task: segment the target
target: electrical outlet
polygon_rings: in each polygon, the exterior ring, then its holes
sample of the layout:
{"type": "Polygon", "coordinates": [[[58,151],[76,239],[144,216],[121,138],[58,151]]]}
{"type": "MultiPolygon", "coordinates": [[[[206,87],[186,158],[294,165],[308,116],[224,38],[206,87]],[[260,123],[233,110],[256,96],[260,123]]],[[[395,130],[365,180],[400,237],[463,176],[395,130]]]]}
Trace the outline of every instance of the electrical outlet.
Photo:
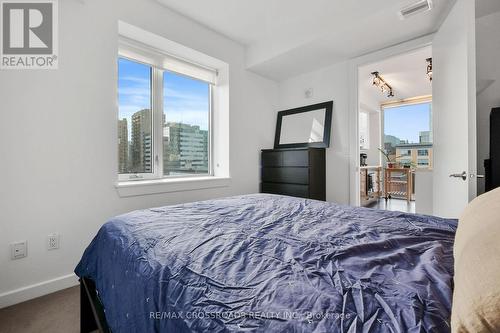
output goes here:
{"type": "Polygon", "coordinates": [[[47,236],[47,249],[50,250],[54,250],[59,248],[60,238],[59,234],[51,234],[47,236]]]}
{"type": "Polygon", "coordinates": [[[19,259],[23,258],[27,256],[27,242],[26,240],[18,242],[12,243],[11,244],[11,258],[12,260],[19,259]]]}

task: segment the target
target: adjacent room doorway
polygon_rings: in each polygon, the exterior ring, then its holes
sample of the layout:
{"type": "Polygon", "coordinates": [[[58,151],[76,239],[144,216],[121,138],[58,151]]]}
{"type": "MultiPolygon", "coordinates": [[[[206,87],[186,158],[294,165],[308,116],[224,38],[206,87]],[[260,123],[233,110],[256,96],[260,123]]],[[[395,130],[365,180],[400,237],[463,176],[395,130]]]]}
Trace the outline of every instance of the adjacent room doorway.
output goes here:
{"type": "Polygon", "coordinates": [[[358,70],[359,114],[358,122],[360,159],[359,172],[359,204],[366,207],[415,213],[431,213],[433,148],[432,144],[432,46],[426,46],[362,66],[358,70]]]}
{"type": "MultiPolygon", "coordinates": [[[[363,67],[382,61],[394,59],[398,56],[411,53],[426,47],[432,47],[432,67],[433,78],[431,87],[433,130],[432,189],[428,197],[432,198],[431,215],[452,218],[458,218],[470,200],[474,199],[477,193],[476,76],[475,19],[475,1],[457,0],[435,34],[429,35],[353,59],[350,64],[351,86],[354,93],[351,98],[349,153],[350,167],[350,204],[359,206],[361,182],[360,171],[361,150],[360,143],[360,112],[364,103],[360,87],[367,77],[362,72],[363,67]]],[[[370,74],[378,74],[383,80],[377,79],[377,87],[391,98],[396,98],[398,87],[405,87],[404,83],[394,80],[387,69],[378,70],[371,68],[370,74]],[[391,96],[391,89],[384,84],[391,85],[395,96],[391,96]]],[[[420,214],[418,190],[416,188],[416,212],[420,214]]],[[[423,66],[419,60],[417,66],[423,66]]],[[[418,186],[419,180],[414,182],[418,186]]]]}

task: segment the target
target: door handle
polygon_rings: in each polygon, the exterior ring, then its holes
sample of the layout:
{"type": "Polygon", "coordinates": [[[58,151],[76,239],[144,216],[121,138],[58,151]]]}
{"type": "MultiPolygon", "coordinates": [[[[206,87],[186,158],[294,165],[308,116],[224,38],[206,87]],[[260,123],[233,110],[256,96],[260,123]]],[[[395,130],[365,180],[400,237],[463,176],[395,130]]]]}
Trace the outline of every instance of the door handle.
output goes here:
{"type": "Polygon", "coordinates": [[[464,171],[461,173],[450,174],[450,177],[461,178],[462,178],[462,180],[466,181],[467,179],[467,173],[468,172],[464,171]]]}

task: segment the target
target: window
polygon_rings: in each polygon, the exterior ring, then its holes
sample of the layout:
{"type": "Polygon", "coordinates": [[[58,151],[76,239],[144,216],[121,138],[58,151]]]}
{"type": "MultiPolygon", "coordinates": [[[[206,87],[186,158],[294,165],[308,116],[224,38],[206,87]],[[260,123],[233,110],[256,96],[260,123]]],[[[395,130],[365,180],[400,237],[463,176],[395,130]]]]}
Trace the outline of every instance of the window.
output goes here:
{"type": "Polygon", "coordinates": [[[151,76],[152,70],[151,66],[146,65],[128,60],[120,57],[118,64],[118,88],[119,108],[118,131],[119,174],[151,174],[153,171],[152,158],[153,154],[152,139],[151,94],[151,76]]]}
{"type": "Polygon", "coordinates": [[[212,175],[211,154],[211,126],[212,92],[215,82],[215,72],[181,60],[132,45],[121,45],[118,63],[118,97],[119,107],[118,130],[118,152],[119,180],[159,179],[169,177],[212,175]]]}
{"type": "Polygon", "coordinates": [[[425,167],[429,166],[429,160],[427,159],[418,159],[418,166],[425,166],[425,167]]]}
{"type": "Polygon", "coordinates": [[[432,117],[431,102],[424,102],[426,103],[412,104],[407,104],[396,106],[384,107],[384,126],[385,142],[395,146],[399,144],[427,144],[432,143],[432,117]]]}
{"type": "Polygon", "coordinates": [[[190,174],[209,174],[209,141],[210,87],[208,83],[171,72],[163,72],[163,85],[164,89],[163,96],[164,103],[163,128],[163,175],[168,176],[190,174]]]}
{"type": "MultiPolygon", "coordinates": [[[[396,151],[402,156],[411,158],[410,162],[414,165],[418,164],[417,157],[424,156],[429,156],[429,150],[432,151],[432,102],[428,96],[427,98],[411,99],[395,105],[394,104],[383,106],[383,136],[384,148],[392,158],[396,158],[396,151]]],[[[402,163],[402,159],[397,160],[402,163]]],[[[427,161],[427,165],[431,164],[427,161]]]]}

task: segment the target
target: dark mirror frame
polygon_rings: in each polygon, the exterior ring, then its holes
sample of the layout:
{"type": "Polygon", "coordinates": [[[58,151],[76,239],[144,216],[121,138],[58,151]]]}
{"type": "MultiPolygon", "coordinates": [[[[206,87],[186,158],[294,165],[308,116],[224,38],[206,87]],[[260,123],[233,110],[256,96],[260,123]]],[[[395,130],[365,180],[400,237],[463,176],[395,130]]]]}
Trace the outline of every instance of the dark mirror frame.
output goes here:
{"type": "Polygon", "coordinates": [[[325,102],[301,107],[282,111],[278,112],[277,122],[275,136],[274,149],[287,148],[314,147],[317,148],[328,148],[330,143],[330,137],[332,118],[333,101],[325,102]],[[325,120],[323,138],[323,142],[317,142],[311,143],[307,142],[301,143],[284,144],[280,144],[281,129],[283,116],[314,111],[321,109],[326,109],[325,116],[325,120]]]}

